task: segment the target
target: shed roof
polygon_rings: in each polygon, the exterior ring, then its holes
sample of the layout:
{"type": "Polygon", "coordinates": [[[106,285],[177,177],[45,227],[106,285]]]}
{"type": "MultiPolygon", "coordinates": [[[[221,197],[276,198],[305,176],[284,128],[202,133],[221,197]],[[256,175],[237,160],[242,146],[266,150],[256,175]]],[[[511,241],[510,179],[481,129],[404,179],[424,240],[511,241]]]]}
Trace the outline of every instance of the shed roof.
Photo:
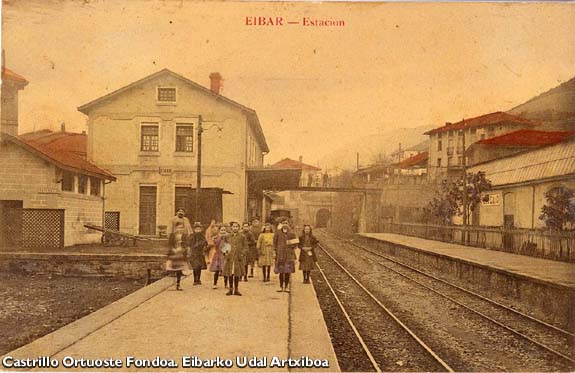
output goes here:
{"type": "Polygon", "coordinates": [[[478,144],[487,145],[519,147],[538,147],[556,144],[566,140],[571,137],[575,136],[575,131],[542,131],[522,129],[499,136],[478,141],[478,144]]]}
{"type": "Polygon", "coordinates": [[[273,168],[282,169],[280,168],[289,169],[299,169],[311,171],[319,171],[322,169],[308,164],[288,158],[284,158],[271,166],[273,168]]]}
{"type": "Polygon", "coordinates": [[[426,166],[429,156],[429,154],[426,150],[426,152],[422,152],[403,160],[395,165],[398,167],[403,169],[418,166],[426,166]]]}
{"type": "Polygon", "coordinates": [[[1,74],[2,80],[9,80],[17,83],[23,86],[27,85],[29,83],[28,82],[24,77],[5,67],[2,67],[1,74]]]}
{"type": "Polygon", "coordinates": [[[502,158],[478,164],[468,169],[468,172],[473,172],[484,171],[487,178],[491,181],[493,186],[497,186],[529,182],[540,181],[560,177],[571,177],[575,176],[575,138],[565,142],[528,151],[502,158]]]}

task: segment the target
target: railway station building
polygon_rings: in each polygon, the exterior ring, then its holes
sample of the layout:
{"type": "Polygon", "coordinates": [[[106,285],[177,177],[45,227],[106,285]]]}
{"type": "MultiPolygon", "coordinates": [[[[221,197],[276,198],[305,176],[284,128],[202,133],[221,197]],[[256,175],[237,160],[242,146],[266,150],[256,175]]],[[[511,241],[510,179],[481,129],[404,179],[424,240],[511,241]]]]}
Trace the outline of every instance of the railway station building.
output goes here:
{"type": "MultiPolygon", "coordinates": [[[[281,179],[281,171],[266,170],[263,166],[263,158],[269,151],[256,111],[225,97],[220,94],[222,77],[217,73],[210,74],[210,89],[167,69],[163,69],[79,107],[78,110],[87,116],[88,132],[88,159],[111,172],[117,180],[106,188],[106,215],[121,231],[133,234],[154,236],[159,234],[178,208],[183,207],[191,220],[208,224],[212,219],[224,222],[243,221],[255,216],[261,216],[265,202],[264,189],[270,189],[273,183],[281,179]],[[201,134],[201,185],[199,203],[200,216],[195,216],[198,150],[198,132],[200,117],[203,130],[201,134]]],[[[291,178],[299,182],[299,173],[291,178]]]]}

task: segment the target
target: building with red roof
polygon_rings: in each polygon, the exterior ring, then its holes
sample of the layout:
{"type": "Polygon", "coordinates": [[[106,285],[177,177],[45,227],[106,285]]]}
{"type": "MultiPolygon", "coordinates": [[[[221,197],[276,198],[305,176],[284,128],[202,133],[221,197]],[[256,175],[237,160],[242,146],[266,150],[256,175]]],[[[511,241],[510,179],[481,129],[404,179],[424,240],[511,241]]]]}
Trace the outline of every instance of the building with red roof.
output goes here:
{"type": "Polygon", "coordinates": [[[0,220],[0,246],[42,248],[67,246],[85,243],[100,242],[101,233],[89,230],[83,226],[88,223],[102,226],[104,219],[104,190],[106,181],[115,181],[114,175],[86,160],[87,136],[83,133],[55,132],[48,130],[42,130],[18,136],[18,91],[24,88],[28,83],[26,79],[6,68],[2,68],[2,106],[0,132],[0,220]]]}
{"type": "Polygon", "coordinates": [[[301,170],[300,186],[315,187],[319,187],[324,185],[324,181],[322,177],[321,168],[311,165],[304,163],[302,157],[300,156],[298,161],[289,158],[285,158],[273,164],[271,167],[277,169],[297,169],[301,170]]]}
{"type": "Polygon", "coordinates": [[[522,152],[543,147],[561,143],[575,137],[575,131],[549,131],[529,130],[525,129],[512,132],[499,136],[488,139],[481,140],[473,144],[467,149],[466,154],[469,165],[473,165],[505,157],[522,152]]]}
{"type": "Polygon", "coordinates": [[[454,123],[446,123],[445,125],[426,132],[430,137],[429,157],[428,166],[429,175],[433,178],[437,178],[448,177],[460,174],[463,163],[463,153],[470,145],[478,141],[492,138],[523,129],[531,129],[539,124],[539,123],[529,119],[503,112],[495,112],[476,117],[462,120],[454,123]]]}

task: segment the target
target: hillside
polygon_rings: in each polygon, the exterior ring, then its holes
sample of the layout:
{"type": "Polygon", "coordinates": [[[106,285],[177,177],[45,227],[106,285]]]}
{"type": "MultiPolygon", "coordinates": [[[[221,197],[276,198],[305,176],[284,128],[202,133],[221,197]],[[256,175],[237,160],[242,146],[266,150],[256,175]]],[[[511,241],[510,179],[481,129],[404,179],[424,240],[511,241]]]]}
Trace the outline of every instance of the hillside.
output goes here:
{"type": "Polygon", "coordinates": [[[408,149],[414,147],[422,148],[426,146],[424,142],[428,140],[428,136],[423,133],[437,126],[419,126],[421,127],[410,128],[390,129],[376,134],[366,135],[359,139],[350,143],[339,149],[334,149],[331,153],[320,160],[320,164],[322,168],[356,169],[356,152],[359,152],[359,160],[360,166],[365,166],[374,162],[380,154],[388,155],[397,150],[400,142],[403,149],[408,149]]]}

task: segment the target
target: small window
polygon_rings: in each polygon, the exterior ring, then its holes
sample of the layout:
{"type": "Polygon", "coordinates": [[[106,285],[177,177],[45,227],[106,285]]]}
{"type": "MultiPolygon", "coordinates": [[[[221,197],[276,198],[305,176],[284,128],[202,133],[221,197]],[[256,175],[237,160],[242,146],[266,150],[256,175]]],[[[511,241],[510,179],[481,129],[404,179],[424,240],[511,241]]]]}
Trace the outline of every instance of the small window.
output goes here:
{"type": "Polygon", "coordinates": [[[158,88],[157,91],[157,100],[161,102],[176,102],[176,88],[158,88]]]}
{"type": "Polygon", "coordinates": [[[193,138],[194,134],[192,125],[178,124],[176,126],[176,152],[193,152],[193,138]]]}
{"type": "Polygon", "coordinates": [[[159,130],[157,125],[143,125],[141,128],[141,151],[158,151],[159,149],[158,142],[159,144],[158,134],[159,130]]]}
{"type": "Polygon", "coordinates": [[[62,187],[62,191],[66,191],[73,192],[74,190],[74,176],[73,172],[63,171],[62,175],[62,179],[61,183],[62,187]]]}
{"type": "Polygon", "coordinates": [[[442,142],[443,141],[439,140],[437,145],[437,149],[438,151],[442,151],[442,142]]]}
{"type": "Polygon", "coordinates": [[[100,181],[98,178],[92,177],[90,179],[90,195],[96,196],[100,196],[100,181]]]}
{"type": "Polygon", "coordinates": [[[81,194],[86,194],[87,188],[87,177],[84,175],[79,175],[78,178],[78,193],[81,194]]]}
{"type": "Polygon", "coordinates": [[[485,139],[485,135],[483,132],[480,136],[480,139],[483,140],[485,139]]]}
{"type": "Polygon", "coordinates": [[[437,160],[437,167],[442,167],[442,160],[443,159],[439,158],[437,160]]]}
{"type": "Polygon", "coordinates": [[[477,129],[476,128],[472,128],[471,131],[471,135],[476,135],[477,129]]]}

